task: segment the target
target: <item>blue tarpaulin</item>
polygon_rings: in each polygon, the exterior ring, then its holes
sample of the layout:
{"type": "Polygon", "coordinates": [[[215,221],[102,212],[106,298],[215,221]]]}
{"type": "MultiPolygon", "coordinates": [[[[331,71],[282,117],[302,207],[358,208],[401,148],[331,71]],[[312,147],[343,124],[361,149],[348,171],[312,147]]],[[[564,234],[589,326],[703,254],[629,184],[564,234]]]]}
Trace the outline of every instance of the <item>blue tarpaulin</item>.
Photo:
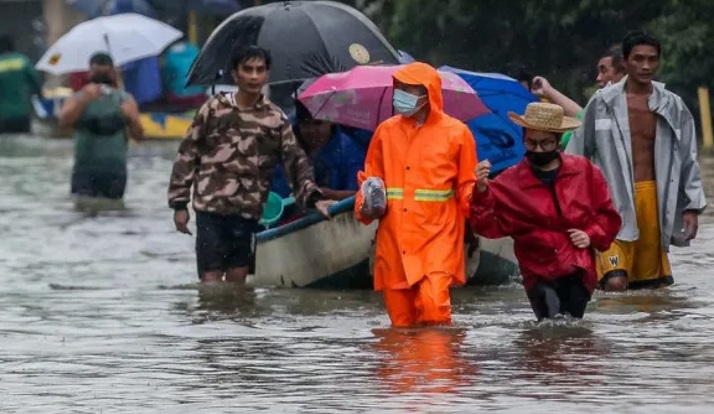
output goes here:
{"type": "Polygon", "coordinates": [[[492,171],[497,172],[516,164],[521,160],[525,151],[522,140],[522,129],[508,118],[507,113],[511,111],[519,114],[523,114],[528,103],[539,101],[536,97],[514,79],[504,75],[495,73],[480,73],[467,71],[446,66],[442,66],[438,70],[453,72],[457,74],[463,79],[476,91],[483,102],[493,112],[474,119],[467,124],[476,138],[479,160],[489,160],[493,166],[492,171]]]}

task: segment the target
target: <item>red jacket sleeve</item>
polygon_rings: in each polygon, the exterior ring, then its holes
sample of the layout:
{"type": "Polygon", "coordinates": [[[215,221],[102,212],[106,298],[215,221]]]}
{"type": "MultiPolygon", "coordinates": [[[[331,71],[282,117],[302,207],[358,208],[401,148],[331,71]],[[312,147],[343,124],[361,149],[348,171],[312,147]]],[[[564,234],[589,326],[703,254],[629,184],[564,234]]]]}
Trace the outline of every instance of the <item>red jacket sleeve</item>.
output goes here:
{"type": "Polygon", "coordinates": [[[480,193],[474,185],[469,218],[469,222],[474,233],[487,238],[494,239],[510,236],[513,232],[511,221],[504,214],[502,210],[496,208],[497,201],[497,197],[492,188],[494,186],[498,186],[499,175],[494,182],[489,183],[486,191],[480,193]]]}
{"type": "Polygon", "coordinates": [[[599,168],[590,163],[592,181],[590,184],[592,201],[595,209],[595,214],[594,219],[590,225],[583,230],[590,237],[591,245],[597,250],[602,252],[607,250],[615,239],[622,226],[622,220],[612,201],[608,187],[604,177],[599,168]]]}

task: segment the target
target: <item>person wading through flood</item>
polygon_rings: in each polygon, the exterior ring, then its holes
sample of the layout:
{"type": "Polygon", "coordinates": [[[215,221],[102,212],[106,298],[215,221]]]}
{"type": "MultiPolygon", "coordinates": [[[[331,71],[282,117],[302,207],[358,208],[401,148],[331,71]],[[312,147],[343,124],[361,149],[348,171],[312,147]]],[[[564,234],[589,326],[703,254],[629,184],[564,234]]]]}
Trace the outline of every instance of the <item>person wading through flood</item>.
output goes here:
{"type": "Polygon", "coordinates": [[[380,219],[376,239],[376,251],[374,269],[374,289],[382,292],[393,327],[409,327],[419,325],[449,325],[452,320],[451,314],[450,289],[452,285],[465,283],[464,237],[470,197],[475,181],[476,150],[474,138],[466,125],[444,113],[440,77],[434,68],[424,63],[416,62],[405,66],[394,74],[393,108],[398,114],[379,125],[369,146],[364,169],[358,175],[359,186],[369,178],[378,177],[385,183],[387,198],[386,212],[381,218],[362,210],[367,204],[361,191],[356,194],[355,212],[359,220],[367,224],[376,219],[380,219]]]}
{"type": "Polygon", "coordinates": [[[29,59],[24,55],[16,51],[11,37],[0,33],[0,134],[7,133],[29,133],[31,129],[31,123],[32,107],[30,99],[30,95],[34,93],[41,96],[41,83],[38,75],[29,59]]]}
{"type": "Polygon", "coordinates": [[[488,181],[491,165],[487,160],[480,162],[476,171],[477,187],[473,194],[470,221],[473,231],[481,236],[491,238],[512,237],[525,289],[537,319],[553,318],[560,314],[568,314],[581,319],[597,282],[594,248],[602,252],[609,248],[621,226],[621,219],[611,200],[605,179],[599,169],[584,157],[560,154],[557,147],[562,133],[577,127],[581,122],[564,115],[562,106],[546,103],[530,103],[523,117],[509,112],[510,119],[524,129],[525,158],[518,164],[504,171],[492,181],[488,181]]]}
{"type": "Polygon", "coordinates": [[[65,101],[59,119],[59,127],[64,128],[74,128],[75,159],[71,182],[71,193],[78,197],[79,203],[93,199],[121,200],[125,192],[127,180],[127,167],[128,131],[135,140],[144,140],[143,128],[140,123],[138,105],[130,93],[111,87],[116,81],[117,75],[112,58],[104,53],[98,53],[90,58],[90,83],[86,85],[77,93],[65,101]]]}
{"type": "Polygon", "coordinates": [[[671,285],[674,281],[667,253],[671,245],[686,246],[697,236],[698,218],[706,206],[700,170],[697,160],[697,148],[695,122],[688,108],[680,97],[666,89],[664,84],[652,80],[658,68],[661,49],[658,41],[646,32],[632,32],[624,39],[622,48],[627,75],[623,80],[598,91],[585,108],[582,127],[576,130],[566,150],[571,153],[594,157],[605,176],[624,224],[611,248],[601,254],[598,264],[602,287],[611,291],[622,291],[628,288],[653,288],[671,285]]]}
{"type": "Polygon", "coordinates": [[[334,201],[326,200],[314,181],[310,161],[298,143],[285,113],[261,93],[269,77],[271,58],[267,50],[254,46],[243,47],[237,46],[230,59],[232,75],[239,90],[235,93],[219,93],[201,107],[179,148],[172,172],[168,192],[168,205],[175,210],[174,221],[177,231],[191,235],[187,226],[189,219],[188,204],[194,187],[193,207],[196,212],[196,254],[199,277],[202,282],[218,282],[223,280],[241,285],[245,283],[252,259],[252,238],[257,231],[276,165],[281,162],[291,181],[298,203],[309,208],[315,208],[329,218],[328,208],[334,201]]]}

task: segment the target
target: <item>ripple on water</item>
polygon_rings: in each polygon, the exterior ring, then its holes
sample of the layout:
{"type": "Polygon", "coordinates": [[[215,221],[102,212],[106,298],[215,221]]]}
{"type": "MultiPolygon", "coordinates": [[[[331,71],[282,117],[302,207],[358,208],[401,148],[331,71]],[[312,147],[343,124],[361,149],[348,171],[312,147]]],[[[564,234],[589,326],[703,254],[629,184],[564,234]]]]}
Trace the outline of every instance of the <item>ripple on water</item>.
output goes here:
{"type": "MultiPolygon", "coordinates": [[[[339,292],[266,288],[212,292],[196,285],[193,238],[175,234],[164,198],[176,142],[132,146],[126,211],[87,216],[73,211],[67,181],[71,167],[70,141],[0,138],[0,171],[5,185],[0,187],[0,275],[0,383],[2,412],[158,412],[174,413],[255,411],[341,413],[346,411],[397,412],[469,412],[493,410],[504,412],[709,412],[714,399],[714,294],[714,217],[709,209],[692,249],[672,249],[676,285],[658,292],[596,293],[583,321],[566,320],[537,324],[520,285],[453,290],[454,327],[450,329],[390,330],[379,293],[363,291],[339,292]]],[[[702,162],[709,193],[714,195],[714,158],[702,162]]]]}

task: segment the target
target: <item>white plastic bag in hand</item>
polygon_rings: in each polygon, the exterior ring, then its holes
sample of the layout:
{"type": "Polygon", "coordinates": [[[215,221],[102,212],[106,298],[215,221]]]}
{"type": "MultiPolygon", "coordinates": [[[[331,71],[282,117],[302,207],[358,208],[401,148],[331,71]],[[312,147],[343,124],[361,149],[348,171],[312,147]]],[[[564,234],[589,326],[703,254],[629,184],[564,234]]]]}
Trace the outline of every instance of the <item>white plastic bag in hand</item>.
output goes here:
{"type": "Polygon", "coordinates": [[[363,182],[361,188],[363,199],[362,213],[368,216],[376,218],[382,217],[385,213],[387,204],[385,185],[382,179],[378,177],[370,177],[363,182]]]}

